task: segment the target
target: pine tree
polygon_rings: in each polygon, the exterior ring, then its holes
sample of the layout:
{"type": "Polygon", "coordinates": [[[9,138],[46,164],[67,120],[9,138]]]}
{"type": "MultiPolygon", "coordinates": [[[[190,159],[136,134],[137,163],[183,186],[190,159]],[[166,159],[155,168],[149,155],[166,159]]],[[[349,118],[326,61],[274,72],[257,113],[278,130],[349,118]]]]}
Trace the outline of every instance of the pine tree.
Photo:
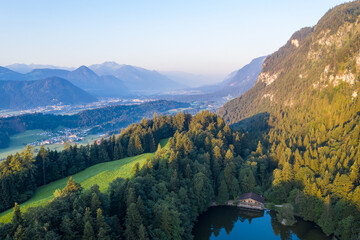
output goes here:
{"type": "Polygon", "coordinates": [[[139,228],[139,240],[149,240],[148,235],[146,229],[142,223],[139,228]]]}
{"type": "Polygon", "coordinates": [[[34,149],[32,146],[28,145],[27,145],[24,151],[21,152],[21,157],[23,161],[23,162],[28,163],[29,163],[33,161],[33,157],[34,149]]]}
{"type": "Polygon", "coordinates": [[[97,209],[96,224],[97,231],[98,233],[98,239],[101,240],[106,240],[110,239],[110,228],[106,222],[102,213],[102,211],[99,207],[99,209],[97,209]]]}
{"type": "Polygon", "coordinates": [[[122,158],[121,155],[118,145],[117,143],[114,148],[114,159],[112,160],[118,160],[122,158]]]}
{"type": "Polygon", "coordinates": [[[126,203],[128,207],[132,204],[130,203],[135,203],[136,201],[136,196],[133,188],[131,186],[128,190],[126,198],[126,203]]]}
{"type": "Polygon", "coordinates": [[[73,229],[73,223],[69,216],[65,215],[63,218],[60,226],[62,234],[64,239],[68,240],[75,239],[76,237],[76,235],[73,229]]]}
{"type": "Polygon", "coordinates": [[[98,153],[98,162],[106,162],[110,161],[110,158],[108,152],[106,150],[104,145],[101,145],[99,150],[98,153]]]}
{"type": "Polygon", "coordinates": [[[41,164],[43,179],[43,180],[42,184],[45,185],[46,183],[46,166],[48,161],[49,161],[48,157],[48,153],[45,148],[42,144],[38,154],[37,159],[37,160],[41,162],[42,166],[41,164]]]}
{"type": "Polygon", "coordinates": [[[126,239],[131,240],[135,240],[139,239],[139,227],[142,223],[142,219],[140,214],[139,213],[137,207],[135,203],[131,203],[129,207],[127,209],[125,224],[126,226],[125,231],[125,235],[126,239]]]}
{"type": "Polygon", "coordinates": [[[14,228],[14,230],[18,228],[18,226],[19,226],[23,223],[23,219],[19,204],[15,202],[14,210],[14,214],[12,219],[12,223],[14,228]]]}
{"type": "Polygon", "coordinates": [[[333,213],[332,209],[330,196],[328,195],[325,199],[321,217],[320,216],[319,222],[318,222],[322,229],[326,235],[329,235],[334,232],[334,228],[335,226],[333,217],[333,213]]]}
{"type": "Polygon", "coordinates": [[[235,139],[233,145],[234,143],[234,149],[235,153],[239,155],[242,154],[242,147],[239,134],[236,134],[235,139]]]}
{"type": "Polygon", "coordinates": [[[291,182],[294,178],[294,171],[293,173],[292,165],[290,163],[286,162],[285,163],[282,170],[282,181],[287,182],[291,182]]]}
{"type": "Polygon", "coordinates": [[[262,156],[263,154],[263,148],[261,143],[259,140],[257,147],[256,152],[258,155],[258,156],[262,156]]]}
{"type": "Polygon", "coordinates": [[[230,192],[233,199],[236,200],[236,199],[240,194],[240,188],[238,180],[234,177],[233,178],[231,184],[231,188],[230,192]]]}
{"type": "Polygon", "coordinates": [[[162,150],[161,145],[159,142],[157,149],[155,153],[155,157],[160,157],[162,153],[162,150]]]}
{"type": "Polygon", "coordinates": [[[92,194],[91,203],[91,212],[94,213],[97,211],[99,210],[97,209],[101,209],[102,205],[100,200],[97,194],[95,193],[92,194]]]}
{"type": "Polygon", "coordinates": [[[229,148],[225,155],[225,164],[228,164],[233,162],[234,158],[234,157],[232,152],[229,148]]]}
{"type": "Polygon", "coordinates": [[[253,173],[253,171],[249,170],[248,173],[248,180],[247,178],[248,183],[248,187],[249,187],[248,191],[251,192],[253,191],[256,185],[256,182],[255,177],[253,173]]]}
{"type": "Polygon", "coordinates": [[[232,161],[228,163],[227,163],[224,170],[224,174],[225,180],[228,186],[230,187],[231,185],[232,180],[236,173],[236,169],[235,165],[232,161]]]}
{"type": "Polygon", "coordinates": [[[19,225],[16,230],[15,234],[14,235],[14,240],[25,240],[26,238],[26,236],[23,228],[22,225],[19,225]]]}
{"type": "MultiPolygon", "coordinates": [[[[129,140],[128,148],[127,150],[128,156],[133,156],[138,155],[138,151],[136,147],[136,144],[135,137],[131,136],[129,140]]],[[[141,147],[141,142],[140,145],[141,147]]]]}
{"type": "Polygon", "coordinates": [[[171,225],[171,220],[170,212],[167,206],[166,205],[163,209],[161,219],[161,229],[168,237],[171,236],[171,230],[172,232],[171,225]]]}
{"type": "Polygon", "coordinates": [[[139,213],[144,220],[145,217],[145,213],[146,215],[145,208],[145,207],[141,197],[139,196],[138,196],[136,204],[137,208],[139,212],[139,213]]]}
{"type": "Polygon", "coordinates": [[[84,227],[84,231],[82,239],[85,240],[96,240],[96,239],[93,228],[90,222],[88,221],[86,221],[84,227]]]}
{"type": "Polygon", "coordinates": [[[179,186],[179,182],[177,170],[175,170],[173,175],[172,176],[170,180],[170,188],[172,191],[176,191],[177,190],[179,186]]]}
{"type": "Polygon", "coordinates": [[[64,150],[69,150],[71,146],[69,142],[70,141],[66,141],[64,146],[64,150]]]}
{"type": "Polygon", "coordinates": [[[82,191],[82,188],[80,184],[75,182],[72,177],[73,176],[71,176],[68,181],[67,184],[63,190],[62,188],[61,194],[65,196],[66,195],[73,193],[77,193],[82,191]]]}
{"type": "Polygon", "coordinates": [[[218,196],[217,200],[220,204],[224,204],[228,199],[229,201],[229,196],[227,184],[226,184],[225,180],[222,180],[220,183],[220,185],[218,191],[218,196]]]}
{"type": "Polygon", "coordinates": [[[139,154],[143,153],[144,150],[143,149],[141,141],[138,135],[135,135],[135,141],[134,139],[135,143],[135,155],[139,155],[139,154]]]}
{"type": "Polygon", "coordinates": [[[83,219],[84,228],[83,235],[82,239],[84,240],[86,239],[95,240],[96,238],[96,236],[93,227],[93,219],[91,215],[91,211],[89,207],[88,206],[85,210],[85,213],[83,219]]]}

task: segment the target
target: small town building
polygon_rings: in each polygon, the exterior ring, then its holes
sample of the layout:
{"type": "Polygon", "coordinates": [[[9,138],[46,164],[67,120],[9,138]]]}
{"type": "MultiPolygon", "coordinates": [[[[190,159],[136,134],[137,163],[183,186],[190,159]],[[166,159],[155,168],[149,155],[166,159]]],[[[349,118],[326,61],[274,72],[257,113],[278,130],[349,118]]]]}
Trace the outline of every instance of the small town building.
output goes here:
{"type": "Polygon", "coordinates": [[[265,199],[261,196],[255,193],[251,192],[252,193],[245,193],[238,197],[237,206],[240,207],[255,209],[259,210],[263,210],[265,209],[264,205],[264,201],[265,199]]]}

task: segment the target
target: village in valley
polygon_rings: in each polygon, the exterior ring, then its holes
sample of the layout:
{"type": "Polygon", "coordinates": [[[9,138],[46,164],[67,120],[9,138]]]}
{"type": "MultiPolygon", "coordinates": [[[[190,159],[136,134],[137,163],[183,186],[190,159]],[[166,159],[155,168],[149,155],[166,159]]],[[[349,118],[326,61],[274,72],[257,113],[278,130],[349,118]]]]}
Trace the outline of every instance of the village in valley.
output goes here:
{"type": "Polygon", "coordinates": [[[65,128],[65,129],[53,131],[48,131],[37,134],[44,139],[40,140],[39,140],[29,143],[30,146],[53,145],[51,144],[63,144],[66,142],[73,143],[77,143],[83,140],[87,135],[87,131],[88,133],[89,129],[84,129],[74,128],[76,129],[65,128]]]}

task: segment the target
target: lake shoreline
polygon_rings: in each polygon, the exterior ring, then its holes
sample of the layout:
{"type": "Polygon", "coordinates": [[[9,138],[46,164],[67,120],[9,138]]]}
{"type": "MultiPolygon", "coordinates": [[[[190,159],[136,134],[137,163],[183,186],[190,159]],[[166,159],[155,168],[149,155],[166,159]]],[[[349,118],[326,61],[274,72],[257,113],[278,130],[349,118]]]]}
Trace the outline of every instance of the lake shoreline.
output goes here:
{"type": "Polygon", "coordinates": [[[324,234],[319,226],[314,223],[307,221],[297,217],[298,221],[294,226],[284,226],[277,220],[274,212],[269,209],[261,211],[255,211],[235,206],[231,206],[224,204],[214,206],[212,203],[207,210],[198,217],[193,229],[194,240],[223,239],[235,239],[246,236],[246,239],[291,239],[280,237],[283,235],[292,236],[292,239],[329,240],[333,239],[331,236],[329,237],[324,234]]]}

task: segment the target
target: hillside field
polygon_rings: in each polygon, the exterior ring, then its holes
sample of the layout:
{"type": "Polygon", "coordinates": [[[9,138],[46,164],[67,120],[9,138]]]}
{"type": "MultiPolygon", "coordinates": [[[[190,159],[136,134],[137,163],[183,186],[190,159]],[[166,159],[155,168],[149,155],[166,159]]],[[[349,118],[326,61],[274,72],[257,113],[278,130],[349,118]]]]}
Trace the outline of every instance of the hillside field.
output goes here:
{"type": "MultiPolygon", "coordinates": [[[[124,158],[119,160],[97,164],[86,169],[72,176],[75,181],[81,184],[84,189],[88,189],[95,184],[97,184],[102,192],[106,191],[110,183],[118,177],[125,178],[131,177],[131,170],[134,164],[138,163],[142,166],[148,157],[152,157],[155,153],[146,153],[137,156],[124,158]]],[[[22,212],[31,207],[43,206],[53,198],[53,194],[56,189],[61,189],[65,187],[69,177],[67,177],[39,187],[33,197],[20,205],[22,212]]],[[[0,222],[6,223],[11,221],[13,214],[13,209],[0,213],[0,222]]],[[[160,141],[161,147],[166,148],[166,146],[168,139],[164,139],[160,141]]]]}

